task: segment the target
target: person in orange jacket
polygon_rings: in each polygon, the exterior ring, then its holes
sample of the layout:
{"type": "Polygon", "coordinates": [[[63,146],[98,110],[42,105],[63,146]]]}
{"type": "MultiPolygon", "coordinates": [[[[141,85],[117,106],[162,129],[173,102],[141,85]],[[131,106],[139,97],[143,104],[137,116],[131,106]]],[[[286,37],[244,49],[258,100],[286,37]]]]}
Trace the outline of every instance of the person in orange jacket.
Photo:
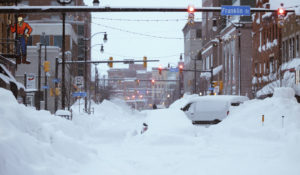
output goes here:
{"type": "Polygon", "coordinates": [[[26,50],[27,44],[27,40],[30,35],[32,31],[32,29],[30,25],[28,23],[24,22],[24,15],[20,14],[19,16],[18,14],[18,23],[12,26],[10,20],[7,22],[9,23],[11,32],[13,33],[17,32],[18,35],[17,41],[18,39],[17,48],[16,46],[17,55],[21,55],[21,57],[21,58],[18,58],[17,58],[16,62],[17,64],[21,64],[21,59],[22,58],[22,63],[25,64],[30,64],[29,60],[28,62],[27,59],[27,54],[26,50]],[[21,49],[21,54],[20,52],[21,49]],[[16,30],[17,27],[17,31],[16,30]],[[26,31],[27,29],[27,33],[26,31]]]}

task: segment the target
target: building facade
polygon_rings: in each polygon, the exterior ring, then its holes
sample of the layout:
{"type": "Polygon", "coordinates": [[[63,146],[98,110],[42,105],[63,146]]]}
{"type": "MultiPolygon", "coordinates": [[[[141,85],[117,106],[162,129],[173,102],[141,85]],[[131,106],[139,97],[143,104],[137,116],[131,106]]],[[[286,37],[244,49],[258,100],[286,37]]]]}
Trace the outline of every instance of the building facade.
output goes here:
{"type": "MultiPolygon", "coordinates": [[[[212,92],[216,94],[241,95],[245,95],[251,97],[252,92],[251,89],[251,69],[252,49],[251,51],[252,42],[244,42],[247,41],[251,41],[252,23],[250,17],[246,16],[228,17],[230,16],[220,16],[220,13],[214,12],[207,12],[203,14],[202,28],[203,30],[203,46],[201,50],[202,58],[202,70],[205,71],[213,70],[212,75],[202,76],[201,75],[200,86],[202,94],[208,94],[212,92]]],[[[204,0],[202,4],[205,7],[218,7],[222,5],[231,5],[235,6],[244,5],[248,5],[254,8],[254,2],[250,0],[218,1],[208,0],[204,0]]]]}
{"type": "Polygon", "coordinates": [[[201,61],[200,63],[201,55],[200,50],[202,46],[202,22],[197,22],[197,21],[193,23],[192,24],[188,23],[184,26],[183,31],[182,29],[184,36],[184,69],[187,70],[191,70],[189,71],[185,71],[184,74],[184,92],[192,94],[193,93],[197,93],[199,89],[199,85],[198,82],[200,74],[199,72],[191,71],[194,70],[200,70],[201,66],[201,61]]]}

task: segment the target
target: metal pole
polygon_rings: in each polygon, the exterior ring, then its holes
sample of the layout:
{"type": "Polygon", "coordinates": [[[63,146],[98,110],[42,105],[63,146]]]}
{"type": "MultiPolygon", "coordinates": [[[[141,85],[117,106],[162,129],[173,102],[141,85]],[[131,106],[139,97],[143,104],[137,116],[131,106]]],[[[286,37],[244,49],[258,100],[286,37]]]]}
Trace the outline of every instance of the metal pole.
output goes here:
{"type": "MultiPolygon", "coordinates": [[[[44,106],[45,104],[44,109],[47,110],[48,109],[47,96],[48,92],[47,88],[45,88],[45,94],[44,92],[45,98],[44,102],[45,100],[45,103],[44,106]]],[[[48,82],[47,74],[45,71],[45,81],[44,79],[45,82],[44,83],[45,87],[47,87],[48,83],[47,80],[48,82]]],[[[45,61],[47,61],[47,50],[46,41],[44,47],[45,45],[45,61]]]]}
{"type": "Polygon", "coordinates": [[[194,71],[195,69],[194,74],[194,94],[196,94],[196,62],[197,64],[196,59],[194,59],[194,71]]]}
{"type": "Polygon", "coordinates": [[[179,98],[178,99],[182,98],[181,97],[181,92],[182,86],[181,88],[182,84],[181,85],[182,77],[182,73],[179,73],[179,98]]]}
{"type": "Polygon", "coordinates": [[[65,84],[65,15],[67,14],[63,13],[62,14],[62,19],[63,17],[62,22],[63,23],[62,30],[62,82],[61,80],[62,86],[62,97],[61,95],[62,101],[61,99],[62,103],[61,106],[64,111],[65,107],[65,97],[66,93],[65,84]]]}
{"type": "MultiPolygon", "coordinates": [[[[24,85],[26,89],[27,86],[27,73],[25,73],[24,76],[24,85]]],[[[23,102],[25,106],[27,106],[26,97],[26,93],[25,91],[25,96],[23,98],[23,102]]]]}
{"type": "Polygon", "coordinates": [[[58,64],[59,66],[58,62],[58,58],[56,58],[55,63],[55,90],[54,88],[55,93],[54,91],[55,96],[55,100],[54,109],[56,113],[58,106],[58,97],[55,92],[56,92],[56,88],[58,88],[58,81],[57,83],[58,79],[58,64]]]}
{"type": "MultiPolygon", "coordinates": [[[[85,58],[84,62],[85,60],[84,69],[84,89],[87,94],[87,78],[88,80],[87,75],[87,62],[86,64],[87,58],[87,38],[85,38],[85,58]]],[[[87,96],[85,96],[85,104],[84,109],[85,107],[85,112],[87,112],[87,96]]]]}
{"type": "MultiPolygon", "coordinates": [[[[211,73],[210,83],[210,87],[212,87],[213,81],[213,68],[212,66],[210,71],[211,73]]],[[[213,90],[210,92],[213,93],[213,90]]]]}
{"type": "Polygon", "coordinates": [[[239,54],[239,95],[241,95],[241,36],[240,27],[238,27],[238,39],[239,41],[238,46],[239,52],[238,50],[239,54]]]}
{"type": "Polygon", "coordinates": [[[36,106],[37,110],[40,110],[41,92],[40,94],[41,90],[41,44],[39,44],[38,57],[39,61],[38,59],[38,95],[37,93],[38,97],[37,100],[38,98],[37,108],[36,106]]]}

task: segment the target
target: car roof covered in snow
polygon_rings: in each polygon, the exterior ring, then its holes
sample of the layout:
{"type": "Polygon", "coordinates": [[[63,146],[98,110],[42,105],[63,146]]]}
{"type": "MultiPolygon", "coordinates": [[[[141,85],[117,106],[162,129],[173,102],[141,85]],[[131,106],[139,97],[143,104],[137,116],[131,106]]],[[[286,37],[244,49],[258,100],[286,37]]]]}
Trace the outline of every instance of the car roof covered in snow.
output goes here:
{"type": "Polygon", "coordinates": [[[231,103],[239,103],[249,100],[249,98],[245,96],[231,95],[212,95],[208,96],[202,96],[196,97],[191,99],[188,103],[196,102],[202,100],[208,100],[206,101],[214,100],[223,101],[227,101],[231,103]]]}

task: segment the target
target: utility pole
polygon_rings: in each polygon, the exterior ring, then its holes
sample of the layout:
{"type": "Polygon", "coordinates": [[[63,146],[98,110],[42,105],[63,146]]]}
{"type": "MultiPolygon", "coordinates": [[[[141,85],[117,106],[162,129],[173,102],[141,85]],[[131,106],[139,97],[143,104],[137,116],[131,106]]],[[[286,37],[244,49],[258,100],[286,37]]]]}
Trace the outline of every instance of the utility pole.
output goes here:
{"type": "Polygon", "coordinates": [[[55,94],[54,92],[55,96],[55,102],[54,106],[55,112],[57,111],[58,107],[58,97],[56,93],[56,89],[58,88],[58,64],[59,66],[58,58],[56,58],[55,63],[55,90],[54,88],[55,94]]]}
{"type": "Polygon", "coordinates": [[[241,95],[241,33],[240,28],[241,28],[239,25],[238,30],[238,39],[239,43],[238,41],[238,46],[239,52],[238,50],[239,55],[238,53],[239,57],[239,95],[241,95]]]}
{"type": "MultiPolygon", "coordinates": [[[[84,39],[85,43],[85,55],[84,62],[85,60],[84,67],[84,90],[87,94],[87,79],[88,81],[87,74],[87,38],[84,39]]],[[[86,113],[87,111],[87,95],[83,98],[85,98],[85,105],[84,107],[86,113]]]]}
{"type": "MultiPolygon", "coordinates": [[[[213,66],[212,66],[210,71],[211,73],[210,83],[210,87],[212,87],[213,81],[213,66]]],[[[212,89],[212,91],[211,94],[213,91],[212,89]]]]}
{"type": "Polygon", "coordinates": [[[62,82],[61,80],[62,88],[62,101],[61,99],[62,103],[61,106],[64,111],[65,107],[65,97],[66,93],[65,84],[65,15],[67,14],[63,13],[62,14],[62,19],[63,17],[62,23],[63,21],[62,32],[62,82]]]}
{"type": "Polygon", "coordinates": [[[37,110],[40,110],[41,92],[41,43],[38,43],[38,91],[36,95],[37,95],[37,107],[36,105],[37,110]]]}
{"type": "Polygon", "coordinates": [[[196,74],[196,69],[197,65],[196,67],[197,60],[195,57],[194,62],[194,71],[195,69],[194,74],[194,94],[196,94],[196,81],[197,83],[196,74]]]}
{"type": "MultiPolygon", "coordinates": [[[[47,99],[48,95],[47,97],[48,91],[48,87],[47,89],[48,83],[47,72],[45,72],[44,77],[45,75],[44,83],[45,89],[44,94],[45,98],[44,103],[44,109],[47,110],[48,108],[48,101],[47,103],[48,97],[47,99]]],[[[46,63],[47,60],[47,46],[46,39],[44,44],[45,48],[45,57],[44,59],[46,63]]],[[[43,34],[44,36],[45,39],[45,34],[43,34]]]]}

